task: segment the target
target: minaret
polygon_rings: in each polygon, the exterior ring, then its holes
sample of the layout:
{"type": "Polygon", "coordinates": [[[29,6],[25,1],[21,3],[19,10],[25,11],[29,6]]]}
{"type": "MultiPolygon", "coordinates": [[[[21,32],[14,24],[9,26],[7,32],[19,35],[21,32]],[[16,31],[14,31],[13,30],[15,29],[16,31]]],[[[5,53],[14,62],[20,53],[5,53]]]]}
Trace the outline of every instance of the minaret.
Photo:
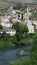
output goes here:
{"type": "Polygon", "coordinates": [[[27,6],[27,13],[29,13],[29,8],[27,6]]]}
{"type": "Polygon", "coordinates": [[[13,9],[12,5],[10,8],[11,12],[13,9]]]}
{"type": "Polygon", "coordinates": [[[10,10],[10,14],[12,17],[13,13],[13,7],[11,5],[10,10]]]}
{"type": "Polygon", "coordinates": [[[27,14],[29,12],[27,7],[27,14]]]}
{"type": "Polygon", "coordinates": [[[29,19],[29,11],[30,9],[27,4],[27,10],[26,8],[27,12],[26,15],[26,19],[29,19]]]}

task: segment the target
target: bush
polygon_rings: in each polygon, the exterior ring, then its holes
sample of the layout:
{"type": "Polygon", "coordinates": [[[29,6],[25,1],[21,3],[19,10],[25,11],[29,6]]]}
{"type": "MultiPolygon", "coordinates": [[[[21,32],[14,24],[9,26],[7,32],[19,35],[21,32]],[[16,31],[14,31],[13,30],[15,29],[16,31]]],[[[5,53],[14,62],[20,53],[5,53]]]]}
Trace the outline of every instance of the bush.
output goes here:
{"type": "Polygon", "coordinates": [[[20,44],[22,45],[26,45],[31,44],[31,43],[30,39],[27,38],[25,39],[20,40],[20,44]]]}
{"type": "Polygon", "coordinates": [[[35,37],[33,36],[37,34],[35,33],[29,33],[30,38],[31,38],[35,37]]]}

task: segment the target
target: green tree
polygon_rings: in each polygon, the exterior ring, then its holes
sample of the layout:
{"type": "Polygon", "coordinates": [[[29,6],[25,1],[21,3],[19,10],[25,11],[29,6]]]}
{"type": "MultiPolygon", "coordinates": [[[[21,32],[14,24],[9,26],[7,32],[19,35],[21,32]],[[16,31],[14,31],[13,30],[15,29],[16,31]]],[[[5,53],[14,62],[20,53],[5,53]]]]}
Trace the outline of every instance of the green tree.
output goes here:
{"type": "Polygon", "coordinates": [[[15,22],[13,26],[16,31],[16,34],[18,32],[22,34],[24,33],[28,33],[29,30],[28,29],[27,25],[19,22],[16,23],[15,22]]]}
{"type": "Polygon", "coordinates": [[[3,26],[1,24],[0,27],[1,31],[3,28],[3,26]]]}
{"type": "Polygon", "coordinates": [[[16,31],[16,36],[18,41],[23,38],[25,38],[25,36],[28,32],[28,28],[27,25],[23,24],[24,23],[16,22],[18,23],[14,23],[13,26],[16,31]]]}

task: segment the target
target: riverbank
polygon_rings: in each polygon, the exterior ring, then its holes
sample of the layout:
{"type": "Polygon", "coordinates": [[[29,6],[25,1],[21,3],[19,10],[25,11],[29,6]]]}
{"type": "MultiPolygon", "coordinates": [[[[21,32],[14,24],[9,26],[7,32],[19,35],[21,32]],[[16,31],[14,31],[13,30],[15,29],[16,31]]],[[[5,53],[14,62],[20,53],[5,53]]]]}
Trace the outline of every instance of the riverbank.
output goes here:
{"type": "Polygon", "coordinates": [[[13,62],[10,63],[10,65],[30,65],[28,64],[32,62],[30,62],[31,60],[29,55],[28,57],[20,59],[20,60],[13,62]]]}
{"type": "Polygon", "coordinates": [[[26,38],[19,41],[17,41],[16,36],[10,36],[12,37],[8,36],[6,37],[2,37],[4,38],[0,37],[0,48],[5,48],[16,47],[17,46],[18,47],[27,45],[31,45],[31,42],[29,38],[26,38]]]}

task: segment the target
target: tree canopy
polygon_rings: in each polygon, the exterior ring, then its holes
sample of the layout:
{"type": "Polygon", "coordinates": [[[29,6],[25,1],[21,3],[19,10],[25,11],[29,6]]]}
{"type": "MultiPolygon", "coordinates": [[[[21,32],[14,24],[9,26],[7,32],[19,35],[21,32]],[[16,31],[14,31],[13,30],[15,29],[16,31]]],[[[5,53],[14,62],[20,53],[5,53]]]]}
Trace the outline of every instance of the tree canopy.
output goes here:
{"type": "Polygon", "coordinates": [[[0,25],[0,29],[3,29],[3,27],[4,26],[0,25]]]}
{"type": "Polygon", "coordinates": [[[27,25],[20,22],[17,22],[16,24],[15,22],[13,26],[16,31],[16,34],[18,32],[24,34],[22,33],[27,33],[29,31],[27,25]]]}
{"type": "MultiPolygon", "coordinates": [[[[13,28],[16,30],[16,35],[15,35],[17,40],[17,44],[23,44],[23,45],[29,42],[26,42],[26,40],[25,39],[28,38],[28,28],[27,25],[21,22],[18,22],[13,24],[13,28]],[[22,41],[22,42],[21,41],[22,41]],[[26,42],[26,43],[25,42],[26,42]]],[[[27,40],[29,40],[27,39],[27,40]]]]}

